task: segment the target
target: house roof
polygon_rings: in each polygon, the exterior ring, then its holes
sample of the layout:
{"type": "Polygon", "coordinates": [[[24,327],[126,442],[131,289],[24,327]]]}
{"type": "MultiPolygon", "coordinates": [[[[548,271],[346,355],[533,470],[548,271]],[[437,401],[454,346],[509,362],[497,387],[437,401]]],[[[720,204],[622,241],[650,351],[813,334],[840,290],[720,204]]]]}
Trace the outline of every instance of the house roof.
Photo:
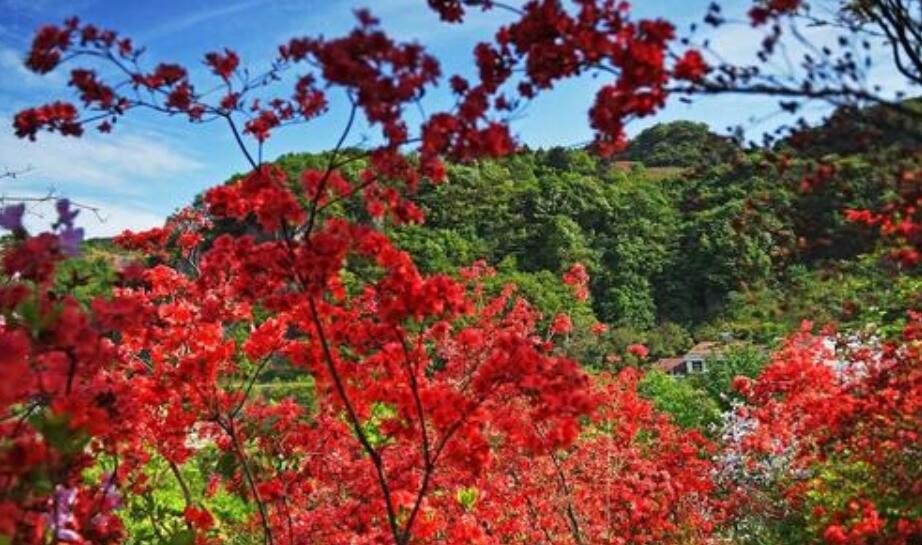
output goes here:
{"type": "Polygon", "coordinates": [[[715,349],[721,345],[721,343],[713,341],[707,341],[703,342],[700,342],[693,346],[685,355],[692,355],[707,356],[711,354],[715,349]]]}
{"type": "Polygon", "coordinates": [[[674,357],[672,358],[662,358],[656,362],[655,367],[661,371],[668,372],[674,369],[685,362],[683,357],[674,357]]]}

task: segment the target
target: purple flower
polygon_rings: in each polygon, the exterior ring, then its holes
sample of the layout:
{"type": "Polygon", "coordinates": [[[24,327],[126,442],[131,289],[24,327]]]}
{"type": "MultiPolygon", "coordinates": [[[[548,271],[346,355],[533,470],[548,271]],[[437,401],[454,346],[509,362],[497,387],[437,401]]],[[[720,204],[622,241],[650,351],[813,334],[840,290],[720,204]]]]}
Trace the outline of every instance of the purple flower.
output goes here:
{"type": "Polygon", "coordinates": [[[67,255],[74,256],[79,254],[79,246],[84,237],[84,232],[83,228],[78,228],[74,229],[72,226],[68,226],[58,234],[58,240],[59,246],[62,252],[67,255]]]}
{"type": "Polygon", "coordinates": [[[23,229],[22,221],[25,210],[25,204],[21,203],[18,204],[6,206],[0,209],[0,228],[2,228],[10,231],[14,231],[23,229]]]}
{"type": "Polygon", "coordinates": [[[79,213],[79,210],[71,210],[70,206],[71,204],[68,199],[59,199],[56,204],[56,208],[58,215],[58,219],[53,226],[55,228],[62,226],[69,228],[73,228],[73,221],[79,213]]]}
{"type": "Polygon", "coordinates": [[[54,492],[53,499],[52,512],[46,515],[47,519],[53,530],[55,537],[61,541],[80,541],[80,535],[72,529],[66,527],[74,522],[73,509],[75,503],[77,491],[73,488],[66,488],[62,486],[58,486],[54,492]]]}
{"type": "Polygon", "coordinates": [[[112,510],[121,507],[123,503],[123,499],[121,494],[118,489],[114,471],[103,475],[104,508],[106,510],[112,510]]]}
{"type": "Polygon", "coordinates": [[[55,532],[55,536],[58,540],[66,542],[75,542],[80,541],[81,536],[75,531],[71,529],[63,528],[58,527],[55,532]]]}
{"type": "Polygon", "coordinates": [[[58,486],[55,491],[54,498],[55,504],[59,511],[69,511],[73,506],[75,502],[77,491],[73,488],[67,488],[60,486],[58,486]]]}

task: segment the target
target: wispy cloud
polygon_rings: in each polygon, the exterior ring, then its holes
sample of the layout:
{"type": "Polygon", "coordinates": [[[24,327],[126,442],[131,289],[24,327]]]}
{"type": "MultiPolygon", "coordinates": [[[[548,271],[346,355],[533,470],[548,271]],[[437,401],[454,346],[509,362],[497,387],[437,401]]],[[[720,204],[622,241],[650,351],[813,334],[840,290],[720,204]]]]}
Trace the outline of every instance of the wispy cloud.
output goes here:
{"type": "MultiPolygon", "coordinates": [[[[371,5],[372,12],[381,19],[386,30],[400,40],[417,40],[429,44],[445,40],[456,40],[467,41],[473,38],[486,39],[503,24],[514,20],[514,15],[505,10],[495,9],[484,12],[475,7],[469,8],[464,23],[460,25],[444,23],[433,10],[429,9],[421,2],[414,0],[389,0],[371,5]]],[[[474,42],[469,47],[473,48],[474,42]]]]}
{"type": "Polygon", "coordinates": [[[21,91],[39,88],[49,88],[62,87],[63,79],[60,72],[52,72],[43,76],[30,72],[24,65],[22,52],[11,48],[0,46],[0,72],[7,74],[0,82],[0,89],[21,91]]]}
{"type": "MultiPolygon", "coordinates": [[[[85,137],[78,139],[49,134],[41,134],[35,143],[18,139],[8,131],[0,131],[0,166],[11,169],[32,168],[31,183],[69,187],[102,189],[121,195],[141,194],[152,182],[156,182],[161,190],[175,184],[185,182],[184,178],[201,169],[203,164],[156,134],[150,133],[124,133],[115,138],[109,138],[89,132],[85,137]]],[[[10,115],[0,116],[0,123],[5,127],[10,127],[10,115]]]]}
{"type": "Polygon", "coordinates": [[[125,230],[139,231],[162,226],[165,220],[165,215],[131,203],[111,202],[89,200],[82,203],[96,207],[99,211],[99,218],[87,213],[80,216],[78,224],[84,228],[87,238],[111,237],[119,234],[125,230]]]}
{"type": "MultiPolygon", "coordinates": [[[[32,13],[45,13],[56,7],[60,7],[60,3],[53,0],[0,0],[0,9],[9,10],[15,13],[31,12],[32,13]]],[[[74,0],[66,2],[68,9],[81,11],[86,9],[93,4],[93,0],[74,0]]]]}
{"type": "Polygon", "coordinates": [[[208,21],[224,17],[250,9],[265,3],[267,0],[246,0],[213,8],[198,11],[172,19],[167,23],[156,26],[144,32],[138,36],[139,42],[149,42],[174,33],[190,29],[208,21]]]}
{"type": "Polygon", "coordinates": [[[86,12],[95,4],[97,0],[69,0],[65,3],[58,0],[0,0],[0,40],[8,44],[25,45],[31,38],[38,25],[49,23],[58,23],[65,17],[86,12]]]}
{"type": "Polygon", "coordinates": [[[420,41],[430,52],[442,48],[440,55],[460,55],[466,59],[470,57],[474,45],[479,41],[489,38],[499,26],[512,20],[514,16],[505,10],[495,9],[484,12],[477,8],[470,8],[463,24],[449,24],[440,20],[438,14],[419,0],[387,0],[359,3],[337,0],[323,2],[308,0],[309,8],[302,7],[299,2],[281,3],[272,6],[280,12],[281,23],[269,43],[282,43],[294,36],[316,36],[337,37],[350,31],[357,24],[353,13],[357,7],[367,7],[375,17],[380,19],[383,29],[392,37],[399,41],[420,41]]]}

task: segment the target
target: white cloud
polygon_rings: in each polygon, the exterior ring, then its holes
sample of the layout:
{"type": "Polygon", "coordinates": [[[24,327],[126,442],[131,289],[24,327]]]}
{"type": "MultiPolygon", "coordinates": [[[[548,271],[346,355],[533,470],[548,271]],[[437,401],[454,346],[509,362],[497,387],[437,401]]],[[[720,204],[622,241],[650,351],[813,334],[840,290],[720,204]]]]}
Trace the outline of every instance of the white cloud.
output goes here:
{"type": "Polygon", "coordinates": [[[63,81],[59,73],[55,72],[42,76],[33,73],[25,67],[22,52],[8,47],[0,47],[0,71],[7,75],[0,83],[0,87],[17,90],[54,87],[59,87],[63,81]]]}
{"type": "MultiPolygon", "coordinates": [[[[165,220],[165,215],[150,209],[135,201],[88,199],[82,198],[78,195],[67,195],[73,202],[85,207],[95,208],[95,212],[87,208],[82,208],[75,222],[76,226],[84,229],[86,238],[113,237],[128,229],[136,231],[162,226],[165,220]]],[[[29,202],[23,224],[32,233],[47,231],[49,227],[57,218],[55,207],[55,198],[44,202],[29,202]]],[[[16,197],[43,199],[47,194],[33,192],[9,192],[5,195],[11,199],[6,203],[14,203],[16,197]]]]}
{"type": "Polygon", "coordinates": [[[88,201],[90,205],[98,208],[101,219],[95,217],[90,213],[83,213],[80,218],[80,224],[86,231],[86,236],[90,238],[115,236],[126,229],[138,231],[162,226],[166,218],[161,214],[143,207],[124,203],[102,203],[94,201],[88,201]]]}
{"type": "Polygon", "coordinates": [[[36,92],[45,92],[51,89],[59,89],[65,86],[65,79],[62,72],[56,71],[41,75],[31,72],[24,64],[24,52],[13,48],[0,46],[0,71],[6,75],[0,82],[0,88],[5,92],[11,92],[19,96],[34,96],[36,92]]]}
{"type": "MultiPolygon", "coordinates": [[[[32,169],[29,179],[33,188],[36,181],[44,185],[105,189],[114,193],[129,195],[142,193],[146,182],[156,181],[162,188],[169,187],[170,182],[183,182],[185,176],[204,167],[202,163],[172,145],[158,135],[151,133],[124,133],[115,138],[95,134],[90,129],[83,138],[62,137],[54,134],[40,134],[36,142],[16,138],[10,130],[1,130],[0,135],[0,167],[17,170],[28,167],[32,169]]],[[[0,116],[0,122],[6,127],[10,127],[9,116],[0,116]]]]}
{"type": "MultiPolygon", "coordinates": [[[[117,135],[101,135],[90,129],[83,138],[67,138],[52,134],[40,134],[35,143],[16,138],[9,129],[0,129],[0,171],[29,171],[13,179],[0,179],[0,200],[18,197],[42,198],[52,191],[56,195],[98,209],[98,217],[89,210],[82,211],[78,219],[79,226],[84,228],[89,238],[115,236],[125,229],[141,230],[162,225],[174,196],[188,189],[193,176],[198,176],[205,167],[202,162],[155,131],[132,131],[122,125],[117,135]]],[[[45,230],[56,218],[53,202],[32,204],[26,223],[31,232],[45,230]]],[[[0,124],[10,127],[10,116],[0,112],[0,124]]]]}

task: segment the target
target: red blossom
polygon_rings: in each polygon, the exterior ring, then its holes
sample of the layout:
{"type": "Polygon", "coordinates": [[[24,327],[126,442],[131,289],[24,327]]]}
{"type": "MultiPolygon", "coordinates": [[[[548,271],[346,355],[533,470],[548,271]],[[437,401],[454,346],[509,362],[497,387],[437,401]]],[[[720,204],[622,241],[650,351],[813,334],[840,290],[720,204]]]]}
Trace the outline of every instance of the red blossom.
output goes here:
{"type": "Polygon", "coordinates": [[[801,6],[803,0],[759,0],[758,3],[749,10],[749,14],[750,20],[753,26],[761,26],[770,20],[780,16],[796,12],[801,6]]]}
{"type": "Polygon", "coordinates": [[[702,80],[707,73],[709,69],[702,56],[697,50],[690,50],[685,52],[681,58],[676,63],[673,68],[673,74],[675,78],[695,82],[702,80]]]}
{"type": "Polygon", "coordinates": [[[648,356],[649,352],[648,348],[642,344],[635,343],[627,346],[627,352],[635,356],[640,359],[644,359],[648,356]]]}
{"type": "Polygon", "coordinates": [[[80,91],[80,97],[84,104],[88,106],[92,105],[104,109],[110,108],[115,104],[116,96],[112,88],[100,82],[97,78],[95,72],[88,70],[72,70],[70,84],[80,91]]]}
{"type": "Polygon", "coordinates": [[[82,132],[82,127],[78,121],[78,111],[72,104],[63,102],[56,102],[37,107],[26,109],[16,114],[13,124],[16,136],[21,138],[26,137],[30,140],[34,141],[37,133],[41,130],[46,130],[70,136],[80,136],[82,132]]]}
{"type": "Polygon", "coordinates": [[[209,530],[214,524],[214,519],[210,512],[206,509],[191,506],[185,507],[184,514],[186,520],[193,526],[202,530],[209,530]]]}
{"type": "Polygon", "coordinates": [[[269,138],[271,130],[279,126],[281,121],[276,113],[272,110],[262,110],[256,117],[248,121],[245,125],[245,132],[253,135],[258,141],[262,142],[269,138]]]}
{"type": "Polygon", "coordinates": [[[575,295],[578,300],[584,301],[588,299],[589,295],[588,289],[589,277],[585,267],[580,263],[575,263],[563,276],[564,283],[572,287],[575,295]]]}
{"type": "Polygon", "coordinates": [[[205,55],[205,64],[211,68],[214,73],[226,81],[229,80],[238,67],[240,62],[239,57],[235,52],[229,49],[225,48],[223,54],[218,52],[210,52],[205,55]]]}
{"type": "Polygon", "coordinates": [[[63,53],[70,47],[72,38],[72,30],[68,28],[62,28],[51,25],[40,28],[34,37],[31,49],[25,63],[28,68],[37,73],[42,74],[52,71],[57,65],[63,53]]]}
{"type": "Polygon", "coordinates": [[[555,316],[549,328],[550,333],[558,335],[564,335],[570,333],[573,327],[572,322],[569,315],[560,313],[555,316]]]}

